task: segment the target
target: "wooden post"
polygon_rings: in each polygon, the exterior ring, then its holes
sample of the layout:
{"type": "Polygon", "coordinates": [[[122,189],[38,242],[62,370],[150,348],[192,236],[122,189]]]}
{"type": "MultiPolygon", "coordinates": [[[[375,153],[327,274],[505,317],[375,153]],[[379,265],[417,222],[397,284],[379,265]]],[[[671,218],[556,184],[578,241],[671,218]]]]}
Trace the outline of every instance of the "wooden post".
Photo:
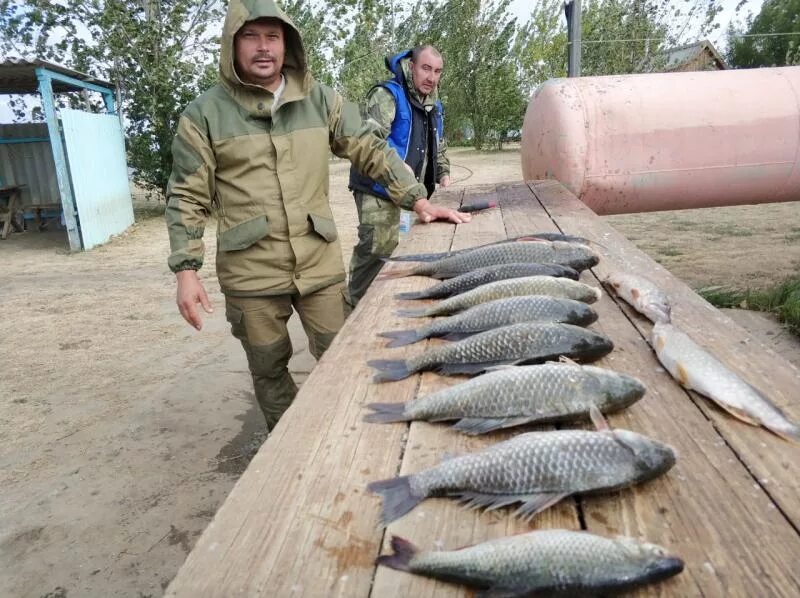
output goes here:
{"type": "Polygon", "coordinates": [[[568,24],[568,77],[579,77],[581,69],[581,4],[580,0],[572,0],[565,5],[565,12],[568,24]]]}
{"type": "Polygon", "coordinates": [[[54,159],[56,174],[71,251],[79,251],[83,248],[77,219],[77,213],[68,172],[67,162],[53,99],[52,83],[48,72],[43,69],[37,68],[36,75],[39,82],[39,88],[48,129],[52,154],[54,159]]]}

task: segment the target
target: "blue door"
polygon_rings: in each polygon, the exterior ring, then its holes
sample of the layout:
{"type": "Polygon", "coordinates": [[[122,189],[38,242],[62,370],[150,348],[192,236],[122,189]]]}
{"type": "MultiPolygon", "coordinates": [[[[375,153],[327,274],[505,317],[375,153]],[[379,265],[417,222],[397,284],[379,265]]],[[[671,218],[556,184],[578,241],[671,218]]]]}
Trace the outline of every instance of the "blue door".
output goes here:
{"type": "Polygon", "coordinates": [[[134,222],[123,136],[119,118],[115,115],[89,113],[84,111],[64,109],[60,112],[74,200],[77,210],[82,243],[85,250],[106,242],[113,235],[122,233],[134,222]]]}

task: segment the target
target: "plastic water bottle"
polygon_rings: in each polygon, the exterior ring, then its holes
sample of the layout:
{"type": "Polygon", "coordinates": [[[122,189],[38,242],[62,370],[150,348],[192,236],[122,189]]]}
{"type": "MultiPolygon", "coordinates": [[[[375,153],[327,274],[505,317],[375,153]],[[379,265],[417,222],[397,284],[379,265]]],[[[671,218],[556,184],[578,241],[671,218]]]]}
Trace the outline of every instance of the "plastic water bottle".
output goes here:
{"type": "Polygon", "coordinates": [[[399,229],[400,234],[406,234],[409,232],[411,225],[411,212],[406,210],[401,210],[400,216],[399,229]]]}

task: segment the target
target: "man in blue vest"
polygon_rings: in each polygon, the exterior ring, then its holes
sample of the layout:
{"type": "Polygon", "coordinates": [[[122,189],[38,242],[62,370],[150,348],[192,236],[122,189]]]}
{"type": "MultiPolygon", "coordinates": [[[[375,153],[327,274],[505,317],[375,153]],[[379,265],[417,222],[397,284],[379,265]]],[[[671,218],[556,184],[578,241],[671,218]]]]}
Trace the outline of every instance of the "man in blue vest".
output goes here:
{"type": "MultiPolygon", "coordinates": [[[[386,58],[386,66],[394,77],[371,88],[366,97],[365,117],[377,125],[378,132],[397,152],[420,183],[424,185],[430,198],[437,182],[444,188],[450,184],[450,166],[442,136],[442,106],[438,99],[438,85],[443,66],[442,56],[433,46],[425,45],[386,58]]],[[[358,243],[354,248],[350,264],[347,300],[351,307],[355,307],[383,265],[382,258],[389,257],[397,245],[399,237],[400,209],[393,203],[380,185],[351,168],[349,186],[354,194],[359,218],[358,243]]],[[[450,219],[456,222],[469,222],[468,215],[454,211],[450,219]]]]}

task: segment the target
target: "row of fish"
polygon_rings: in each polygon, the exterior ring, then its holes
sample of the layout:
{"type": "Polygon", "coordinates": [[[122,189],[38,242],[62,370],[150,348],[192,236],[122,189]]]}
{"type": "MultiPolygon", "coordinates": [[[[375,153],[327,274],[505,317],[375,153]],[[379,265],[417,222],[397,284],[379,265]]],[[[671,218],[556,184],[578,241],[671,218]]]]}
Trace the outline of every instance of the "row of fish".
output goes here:
{"type": "MultiPolygon", "coordinates": [[[[610,339],[585,327],[598,319],[589,304],[600,298],[600,290],[576,281],[578,272],[598,264],[598,256],[582,238],[535,235],[454,253],[414,255],[423,264],[382,275],[386,278],[410,275],[425,275],[446,280],[422,292],[399,294],[400,299],[444,299],[429,308],[398,311],[401,317],[447,316],[415,329],[380,333],[393,348],[436,336],[449,340],[406,360],[371,360],[376,382],[402,379],[418,371],[433,370],[443,374],[486,374],[407,403],[372,403],[366,421],[376,423],[415,421],[450,421],[465,434],[482,434],[519,425],[577,421],[591,418],[597,430],[565,430],[524,433],[471,454],[448,458],[432,468],[370,484],[368,488],[382,497],[382,521],[384,525],[404,515],[429,496],[453,497],[471,507],[492,510],[517,503],[516,515],[529,519],[568,496],[613,491],[655,478],[669,470],[677,460],[671,447],[630,430],[610,429],[601,415],[626,408],[644,396],[645,386],[635,378],[603,368],[550,361],[570,357],[586,362],[602,357],[614,348],[610,339]]],[[[678,574],[684,563],[657,546],[622,537],[610,539],[583,532],[552,530],[519,535],[458,550],[421,553],[403,538],[392,539],[394,554],[380,557],[377,563],[401,570],[461,582],[485,590],[485,596],[583,595],[627,589],[678,574]]]]}

